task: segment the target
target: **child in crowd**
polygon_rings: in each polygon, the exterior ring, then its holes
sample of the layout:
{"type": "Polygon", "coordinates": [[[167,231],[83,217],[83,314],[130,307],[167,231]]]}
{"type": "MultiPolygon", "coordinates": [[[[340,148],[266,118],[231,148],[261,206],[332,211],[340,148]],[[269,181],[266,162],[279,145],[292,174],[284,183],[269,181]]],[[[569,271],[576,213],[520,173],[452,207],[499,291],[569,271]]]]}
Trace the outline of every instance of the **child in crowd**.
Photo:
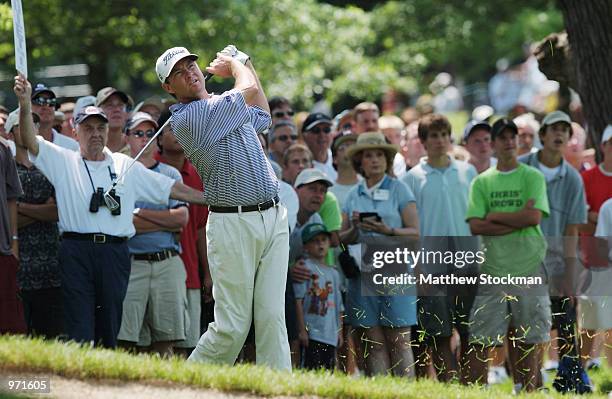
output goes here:
{"type": "Polygon", "coordinates": [[[311,271],[311,278],[301,283],[294,284],[297,309],[297,317],[300,343],[303,349],[302,360],[303,366],[308,369],[315,369],[324,368],[333,371],[336,355],[336,348],[342,346],[342,318],[344,310],[340,290],[340,277],[338,271],[326,264],[325,260],[330,246],[330,234],[322,223],[313,223],[303,227],[302,238],[305,257],[305,266],[311,271]]]}

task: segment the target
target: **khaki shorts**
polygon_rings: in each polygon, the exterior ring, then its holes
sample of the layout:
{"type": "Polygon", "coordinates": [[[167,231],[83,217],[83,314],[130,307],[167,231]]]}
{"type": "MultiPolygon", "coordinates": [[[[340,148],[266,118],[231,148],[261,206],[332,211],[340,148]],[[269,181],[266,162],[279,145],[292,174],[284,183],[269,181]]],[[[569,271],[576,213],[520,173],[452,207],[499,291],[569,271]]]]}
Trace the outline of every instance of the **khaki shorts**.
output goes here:
{"type": "Polygon", "coordinates": [[[509,327],[515,328],[518,342],[529,344],[549,342],[552,323],[551,303],[549,296],[506,296],[493,286],[480,285],[470,315],[470,325],[469,329],[470,343],[487,346],[495,346],[502,345],[507,334],[509,327]]]}
{"type": "Polygon", "coordinates": [[[148,346],[154,342],[177,341],[185,339],[188,326],[186,287],[186,272],[180,256],[174,256],[162,261],[154,262],[132,260],[130,276],[126,295],[123,305],[122,325],[117,339],[136,343],[140,346],[148,346]]]}
{"type": "Polygon", "coordinates": [[[201,336],[200,326],[201,314],[201,290],[199,289],[187,289],[187,312],[189,321],[185,339],[175,344],[175,347],[180,348],[195,348],[201,336]]]}

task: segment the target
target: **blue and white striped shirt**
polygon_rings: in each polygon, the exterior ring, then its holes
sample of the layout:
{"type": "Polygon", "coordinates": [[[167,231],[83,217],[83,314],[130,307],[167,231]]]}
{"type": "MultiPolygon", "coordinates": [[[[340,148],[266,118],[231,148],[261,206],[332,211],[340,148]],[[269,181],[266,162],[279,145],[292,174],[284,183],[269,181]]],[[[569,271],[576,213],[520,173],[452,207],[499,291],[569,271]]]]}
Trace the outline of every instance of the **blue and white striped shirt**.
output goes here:
{"type": "Polygon", "coordinates": [[[247,106],[241,91],[231,90],[222,94],[184,104],[176,104],[171,107],[172,117],[171,123],[173,131],[188,157],[196,168],[204,184],[204,199],[207,204],[215,206],[242,206],[258,204],[274,198],[278,192],[278,182],[273,170],[261,146],[256,133],[267,129],[271,123],[271,115],[258,107],[247,106]]]}

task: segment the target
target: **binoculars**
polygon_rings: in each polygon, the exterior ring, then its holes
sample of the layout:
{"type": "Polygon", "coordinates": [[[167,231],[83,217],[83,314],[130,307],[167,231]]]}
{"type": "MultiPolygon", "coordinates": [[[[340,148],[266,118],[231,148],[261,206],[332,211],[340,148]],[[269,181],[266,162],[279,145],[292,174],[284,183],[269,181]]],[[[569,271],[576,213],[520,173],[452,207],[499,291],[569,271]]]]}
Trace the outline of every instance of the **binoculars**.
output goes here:
{"type": "Polygon", "coordinates": [[[104,193],[103,188],[98,187],[91,197],[89,207],[89,211],[92,213],[97,213],[100,206],[106,206],[110,211],[113,216],[117,216],[121,214],[120,197],[116,193],[114,189],[110,190],[108,193],[104,193]]]}

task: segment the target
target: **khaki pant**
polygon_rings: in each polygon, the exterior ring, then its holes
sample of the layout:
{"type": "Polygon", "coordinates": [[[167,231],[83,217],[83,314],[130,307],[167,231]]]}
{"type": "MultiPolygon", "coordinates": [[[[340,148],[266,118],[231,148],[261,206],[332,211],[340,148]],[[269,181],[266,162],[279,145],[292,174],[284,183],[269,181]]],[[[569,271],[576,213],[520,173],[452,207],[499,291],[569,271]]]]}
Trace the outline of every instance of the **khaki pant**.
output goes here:
{"type": "Polygon", "coordinates": [[[257,363],[278,369],[291,370],[291,365],[284,311],[284,300],[288,263],[288,252],[289,246],[287,212],[282,205],[259,212],[227,213],[210,213],[206,229],[209,266],[213,282],[213,296],[215,301],[214,320],[199,341],[189,360],[233,365],[245,341],[253,318],[255,327],[257,363]]]}

